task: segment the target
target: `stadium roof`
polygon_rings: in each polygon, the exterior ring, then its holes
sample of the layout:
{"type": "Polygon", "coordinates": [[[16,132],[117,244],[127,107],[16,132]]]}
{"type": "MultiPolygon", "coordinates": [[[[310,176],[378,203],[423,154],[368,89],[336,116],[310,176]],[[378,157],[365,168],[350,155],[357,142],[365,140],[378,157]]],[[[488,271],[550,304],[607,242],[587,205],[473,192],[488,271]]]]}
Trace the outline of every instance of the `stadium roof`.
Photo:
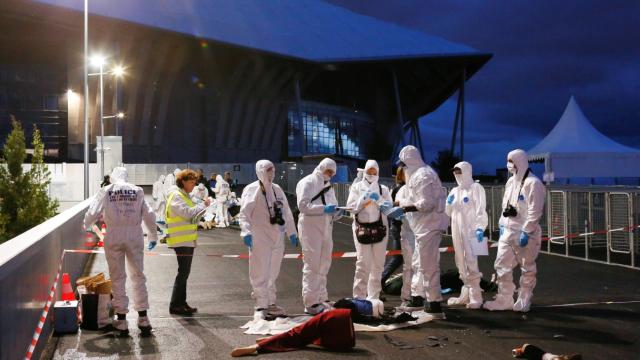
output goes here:
{"type": "MultiPolygon", "coordinates": [[[[101,1],[90,1],[89,8],[90,13],[216,41],[305,60],[324,63],[333,62],[462,56],[482,56],[484,64],[489,54],[479,52],[470,47],[353,12],[344,8],[316,0],[105,0],[101,1]]],[[[83,11],[83,2],[78,0],[35,0],[38,2],[83,11]]]]}

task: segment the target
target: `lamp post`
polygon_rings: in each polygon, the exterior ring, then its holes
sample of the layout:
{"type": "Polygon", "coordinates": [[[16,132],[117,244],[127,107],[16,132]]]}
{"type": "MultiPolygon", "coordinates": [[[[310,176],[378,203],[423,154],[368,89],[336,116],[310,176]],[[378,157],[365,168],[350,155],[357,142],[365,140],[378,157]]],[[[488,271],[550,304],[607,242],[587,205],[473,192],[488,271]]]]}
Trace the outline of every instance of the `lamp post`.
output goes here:
{"type": "Polygon", "coordinates": [[[84,69],[83,75],[84,79],[84,102],[83,106],[84,128],[84,199],[89,199],[89,133],[88,110],[89,93],[88,88],[88,67],[87,63],[88,59],[88,0],[84,0],[84,59],[83,63],[84,69]]]}
{"type": "Polygon", "coordinates": [[[104,56],[97,55],[92,58],[92,64],[99,67],[99,73],[98,73],[100,81],[99,88],[100,108],[99,112],[100,120],[100,144],[101,174],[101,179],[104,178],[104,120],[103,122],[104,115],[103,110],[104,100],[103,102],[104,97],[103,68],[105,61],[104,56]]]}
{"type": "MultiPolygon", "coordinates": [[[[112,73],[115,77],[115,102],[116,108],[115,110],[119,115],[123,113],[120,112],[119,103],[118,80],[119,77],[122,77],[125,73],[124,67],[120,65],[113,67],[112,73]]],[[[125,116],[119,117],[121,116],[116,116],[117,120],[115,126],[116,132],[116,136],[120,135],[119,134],[120,120],[125,116]]]]}

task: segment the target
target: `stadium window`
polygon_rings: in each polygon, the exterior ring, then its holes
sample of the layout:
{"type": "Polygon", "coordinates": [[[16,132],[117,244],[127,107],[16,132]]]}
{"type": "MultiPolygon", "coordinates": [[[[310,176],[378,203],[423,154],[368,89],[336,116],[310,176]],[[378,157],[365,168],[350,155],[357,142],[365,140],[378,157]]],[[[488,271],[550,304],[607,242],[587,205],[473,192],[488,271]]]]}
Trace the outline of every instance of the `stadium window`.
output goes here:
{"type": "Polygon", "coordinates": [[[58,96],[54,95],[45,95],[44,98],[43,104],[44,110],[57,110],[59,109],[58,96]]]}

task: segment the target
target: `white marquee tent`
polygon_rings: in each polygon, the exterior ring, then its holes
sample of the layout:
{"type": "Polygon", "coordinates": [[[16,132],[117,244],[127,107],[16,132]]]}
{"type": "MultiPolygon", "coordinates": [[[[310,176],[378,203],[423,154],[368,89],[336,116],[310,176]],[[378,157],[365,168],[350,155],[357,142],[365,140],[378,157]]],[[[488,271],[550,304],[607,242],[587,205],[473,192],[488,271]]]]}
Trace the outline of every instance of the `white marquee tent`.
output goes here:
{"type": "Polygon", "coordinates": [[[640,177],[640,150],[625,146],[614,141],[597,130],[584,115],[573,96],[572,96],[561,118],[548,135],[537,145],[528,151],[529,161],[544,161],[545,169],[544,178],[547,183],[560,179],[583,178],[616,178],[629,177],[636,178],[640,177]]]}

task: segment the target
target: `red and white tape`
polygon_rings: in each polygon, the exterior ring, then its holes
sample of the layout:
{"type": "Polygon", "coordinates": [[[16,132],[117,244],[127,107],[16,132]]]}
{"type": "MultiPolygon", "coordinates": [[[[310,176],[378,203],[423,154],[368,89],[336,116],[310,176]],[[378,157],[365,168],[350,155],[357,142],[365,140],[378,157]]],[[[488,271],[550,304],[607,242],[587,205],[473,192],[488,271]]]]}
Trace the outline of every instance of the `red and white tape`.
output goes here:
{"type": "Polygon", "coordinates": [[[59,281],[62,269],[64,257],[66,252],[63,250],[58,267],[57,273],[54,281],[51,287],[50,292],[33,335],[32,339],[27,351],[25,358],[27,360],[31,359],[32,356],[42,331],[55,294],[58,282],[59,281]]]}
{"type": "Polygon", "coordinates": [[[613,229],[605,230],[597,230],[589,232],[583,233],[572,233],[564,235],[548,237],[542,237],[542,241],[549,241],[567,239],[573,239],[588,236],[599,235],[616,232],[632,232],[637,229],[640,229],[640,225],[634,225],[627,227],[622,227],[613,229]]]}
{"type": "MultiPolygon", "coordinates": [[[[178,255],[170,253],[145,252],[145,256],[154,256],[171,257],[182,256],[205,257],[213,257],[239,259],[249,259],[249,253],[235,254],[206,254],[184,255],[178,255]]],[[[104,250],[67,249],[63,251],[70,253],[99,254],[104,254],[104,250]]],[[[332,258],[354,258],[357,256],[357,252],[332,252],[332,258]]],[[[292,253],[283,255],[285,259],[302,259],[303,255],[299,253],[292,253]]],[[[446,247],[440,247],[439,250],[442,253],[454,253],[454,246],[448,246],[446,247]]],[[[388,250],[385,256],[402,255],[402,250],[388,250]]],[[[491,247],[496,247],[498,246],[496,242],[488,244],[491,247]]]]}

